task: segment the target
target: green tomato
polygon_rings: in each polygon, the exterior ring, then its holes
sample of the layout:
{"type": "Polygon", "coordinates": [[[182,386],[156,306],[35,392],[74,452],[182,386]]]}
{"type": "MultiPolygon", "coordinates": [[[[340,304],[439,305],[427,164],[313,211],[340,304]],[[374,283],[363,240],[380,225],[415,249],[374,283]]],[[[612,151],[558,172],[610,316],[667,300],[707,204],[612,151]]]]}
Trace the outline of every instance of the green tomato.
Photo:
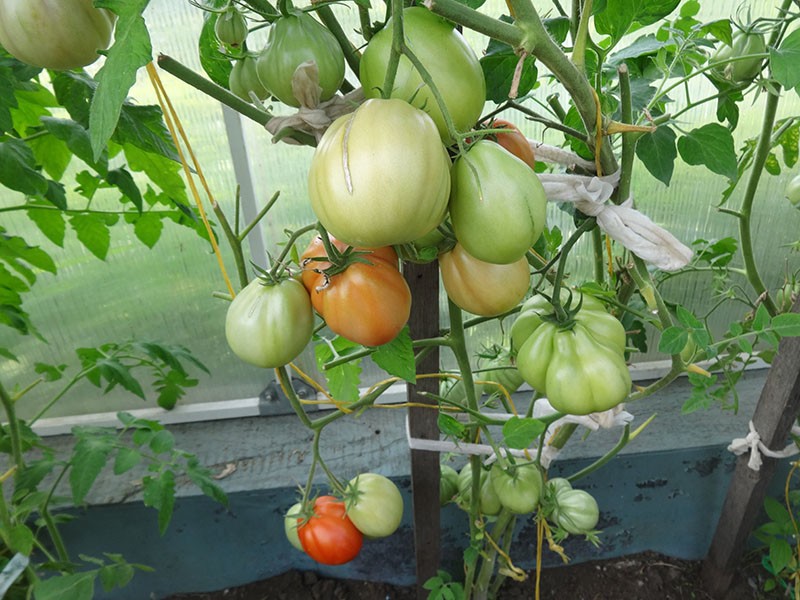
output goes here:
{"type": "Polygon", "coordinates": [[[305,552],[300,542],[297,531],[298,523],[302,516],[302,503],[298,502],[290,507],[290,508],[286,513],[284,520],[284,528],[286,537],[293,547],[303,552],[305,552]]]}
{"type": "Polygon", "coordinates": [[[345,491],[345,497],[346,513],[358,530],[367,537],[372,538],[386,537],[395,532],[401,522],[403,514],[403,501],[401,493],[395,484],[384,476],[373,473],[363,473],[350,480],[345,491]]]}
{"type": "Polygon", "coordinates": [[[270,94],[259,79],[256,69],[256,59],[251,56],[245,56],[234,64],[229,77],[229,87],[230,91],[239,97],[249,102],[253,101],[250,95],[251,91],[260,100],[266,99],[270,94]]]}
{"type": "Polygon", "coordinates": [[[498,496],[502,505],[515,514],[525,514],[533,512],[539,504],[543,485],[543,479],[538,467],[532,464],[522,465],[513,468],[513,472],[506,470],[496,463],[490,471],[490,478],[491,484],[498,496]]]}
{"type": "Polygon", "coordinates": [[[445,464],[440,464],[440,505],[443,506],[451,502],[458,492],[459,476],[457,471],[453,468],[445,464]]]}
{"type": "MultiPolygon", "coordinates": [[[[486,470],[481,469],[480,473],[479,502],[479,509],[482,514],[488,516],[496,516],[501,511],[503,506],[498,495],[491,484],[486,470]]],[[[464,510],[469,511],[471,503],[472,493],[472,473],[471,464],[467,463],[462,469],[459,474],[459,484],[457,502],[458,506],[464,510]]]]}
{"type": "MultiPolygon", "coordinates": [[[[425,67],[442,97],[456,130],[463,132],[473,128],[485,105],[485,81],[479,61],[473,50],[451,23],[419,6],[404,9],[403,24],[406,43],[425,67]]],[[[429,113],[436,125],[443,141],[448,144],[452,141],[443,114],[431,90],[423,81],[417,70],[406,56],[400,56],[391,97],[406,101],[429,113]]],[[[361,59],[359,76],[366,98],[381,98],[388,63],[392,48],[392,23],[391,18],[384,28],[371,38],[361,59]]]]}
{"type": "Polygon", "coordinates": [[[446,212],[450,187],[450,161],[437,133],[435,125],[428,115],[402,100],[366,100],[353,112],[336,120],[324,134],[315,151],[310,165],[308,189],[312,209],[321,223],[337,239],[354,247],[375,248],[411,242],[429,233],[441,223],[446,212]]]}
{"type": "Polygon", "coordinates": [[[547,492],[551,497],[555,497],[559,493],[564,490],[571,490],[572,486],[568,479],[564,478],[556,477],[548,480],[546,486],[547,492]]]}
{"type": "MultiPolygon", "coordinates": [[[[742,31],[736,31],[732,38],[732,45],[723,44],[719,50],[712,57],[711,62],[725,61],[741,56],[767,53],[767,48],[763,35],[756,33],[746,33],[742,31]]],[[[763,59],[755,57],[750,59],[730,62],[721,69],[716,71],[719,76],[736,83],[750,82],[761,71],[763,59]]]]}
{"type": "Polygon", "coordinates": [[[785,196],[793,206],[800,208],[800,175],[796,175],[787,185],[785,191],[785,196]]]}
{"type": "Polygon", "coordinates": [[[246,18],[236,7],[232,2],[222,13],[218,15],[214,27],[217,38],[221,43],[237,48],[246,40],[248,33],[248,27],[246,18]]]}
{"type": "Polygon", "coordinates": [[[455,161],[452,171],[452,187],[450,195],[450,217],[457,240],[470,255],[482,261],[497,264],[509,264],[519,261],[541,236],[545,223],[547,202],[543,186],[534,171],[521,160],[493,141],[483,139],[475,143],[467,152],[455,161]]]}
{"type": "Polygon", "coordinates": [[[314,323],[314,316],[309,296],[302,284],[291,278],[272,285],[262,283],[261,279],[254,279],[235,297],[228,308],[225,324],[225,335],[231,350],[243,361],[264,368],[276,368],[289,363],[301,353],[311,339],[314,323]]]}
{"type": "Polygon", "coordinates": [[[517,351],[516,362],[518,370],[527,383],[546,396],[553,407],[563,413],[581,415],[608,410],[619,404],[628,396],[631,386],[630,374],[624,360],[625,332],[621,322],[604,311],[594,310],[591,302],[585,301],[570,327],[563,327],[546,317],[553,314],[552,306],[547,312],[541,300],[531,300],[524,304],[517,322],[511,328],[512,345],[517,351]]]}
{"type": "Polygon", "coordinates": [[[794,303],[800,294],[800,281],[787,281],[782,287],[777,290],[775,297],[775,303],[780,312],[790,312],[794,303]]]}
{"type": "Polygon", "coordinates": [[[257,69],[259,77],[264,85],[278,100],[290,106],[299,107],[300,103],[294,94],[292,86],[293,76],[298,66],[307,61],[315,61],[319,71],[319,84],[322,88],[320,100],[325,101],[331,98],[338,90],[344,79],[345,67],[343,52],[338,42],[331,32],[307,13],[297,11],[289,15],[279,18],[270,26],[268,40],[257,61],[257,69]]]}
{"type": "Polygon", "coordinates": [[[579,489],[565,489],[557,493],[552,516],[553,520],[569,533],[579,535],[588,533],[594,530],[599,520],[599,510],[596,500],[586,491],[579,489]]]}
{"type": "Polygon", "coordinates": [[[93,0],[2,0],[0,4],[0,45],[18,60],[33,66],[57,70],[76,69],[93,63],[101,56],[97,53],[109,47],[116,17],[111,11],[94,7],[93,0]]]}

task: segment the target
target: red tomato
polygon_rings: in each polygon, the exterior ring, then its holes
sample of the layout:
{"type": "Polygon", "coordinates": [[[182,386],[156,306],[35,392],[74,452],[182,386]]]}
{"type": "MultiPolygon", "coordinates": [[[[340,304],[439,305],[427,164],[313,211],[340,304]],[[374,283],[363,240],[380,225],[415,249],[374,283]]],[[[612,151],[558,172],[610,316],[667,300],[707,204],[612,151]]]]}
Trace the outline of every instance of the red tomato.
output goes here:
{"type": "Polygon", "coordinates": [[[491,129],[508,129],[511,131],[495,134],[494,136],[498,144],[522,160],[532,168],[535,168],[535,156],[532,147],[527,139],[512,122],[501,119],[495,119],[490,126],[491,129]]]}
{"type": "MultiPolygon", "coordinates": [[[[343,271],[328,278],[321,272],[330,266],[330,262],[311,260],[316,257],[328,259],[321,238],[317,235],[302,256],[302,280],[311,297],[313,306],[326,322],[331,330],[347,339],[365,346],[378,346],[393,340],[409,320],[411,301],[411,292],[398,267],[397,253],[390,247],[371,249],[355,248],[359,252],[366,252],[362,257],[365,262],[354,262],[343,271]]],[[[344,251],[348,246],[331,237],[331,241],[337,249],[344,251]]]]}
{"type": "Polygon", "coordinates": [[[347,516],[344,502],[332,496],[320,496],[315,501],[313,510],[314,514],[304,522],[298,525],[297,532],[303,550],[312,558],[320,563],[328,565],[341,565],[354,559],[359,553],[363,543],[363,535],[347,516]]]}

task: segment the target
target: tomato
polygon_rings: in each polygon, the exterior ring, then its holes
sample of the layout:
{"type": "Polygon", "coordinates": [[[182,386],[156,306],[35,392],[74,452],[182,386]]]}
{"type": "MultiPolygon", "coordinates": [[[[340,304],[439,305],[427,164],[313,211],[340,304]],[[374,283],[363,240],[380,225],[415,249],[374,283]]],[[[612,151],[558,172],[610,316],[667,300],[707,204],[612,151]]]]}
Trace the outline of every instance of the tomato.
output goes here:
{"type": "Polygon", "coordinates": [[[556,493],[552,519],[556,523],[569,533],[578,535],[592,532],[599,521],[599,508],[595,499],[586,491],[579,489],[563,489],[556,493]]]}
{"type": "Polygon", "coordinates": [[[0,4],[0,44],[13,56],[21,61],[34,66],[57,70],[73,69],[89,65],[100,57],[98,52],[109,47],[116,17],[111,11],[93,7],[93,0],[3,0],[0,4]]]}
{"type": "Polygon", "coordinates": [[[452,173],[452,186],[450,198],[450,216],[457,240],[469,254],[483,261],[498,264],[507,264],[517,262],[539,238],[544,228],[547,202],[544,189],[537,176],[526,164],[496,143],[489,140],[480,140],[454,162],[452,173]]]}
{"type": "MultiPolygon", "coordinates": [[[[723,44],[712,57],[711,62],[725,61],[741,56],[766,53],[767,49],[763,35],[756,33],[747,33],[740,30],[734,33],[732,39],[732,45],[723,44]]],[[[760,73],[764,59],[759,57],[745,60],[739,60],[729,63],[722,68],[716,71],[719,76],[736,83],[742,83],[752,81],[754,77],[760,73]]]]}
{"type": "Polygon", "coordinates": [[[338,118],[325,133],[316,149],[310,166],[308,190],[312,208],[318,219],[332,235],[350,245],[371,248],[407,243],[428,234],[441,223],[446,213],[450,188],[450,162],[433,122],[427,114],[400,100],[374,100],[366,101],[352,113],[338,118]]]}
{"type": "Polygon", "coordinates": [[[299,107],[300,103],[293,93],[292,78],[298,66],[307,61],[315,61],[319,71],[319,85],[322,87],[320,101],[329,100],[338,90],[344,79],[345,67],[343,52],[338,42],[331,32],[309,14],[300,11],[296,11],[291,14],[279,18],[270,26],[268,40],[257,61],[257,69],[259,77],[264,85],[278,100],[290,106],[299,107]]]}
{"type": "Polygon", "coordinates": [[[458,491],[459,476],[457,471],[453,468],[445,464],[440,464],[440,505],[443,506],[451,502],[458,491]]]}
{"type": "MultiPolygon", "coordinates": [[[[398,258],[391,246],[370,250],[362,257],[365,262],[353,262],[344,271],[328,277],[321,272],[330,266],[329,262],[311,260],[317,257],[327,257],[321,238],[316,236],[302,255],[303,272],[302,277],[303,283],[311,297],[312,304],[331,330],[345,338],[365,346],[378,346],[393,340],[406,324],[410,315],[411,293],[407,283],[398,269],[398,258]]],[[[342,251],[348,246],[332,238],[332,243],[342,251]]]]}
{"type": "Polygon", "coordinates": [[[256,59],[251,56],[246,56],[234,63],[229,78],[229,87],[230,91],[239,97],[249,102],[253,101],[250,95],[251,91],[260,101],[266,99],[270,94],[261,82],[256,71],[256,59]]]}
{"type": "Polygon", "coordinates": [[[225,324],[225,335],[231,350],[242,360],[259,367],[272,368],[282,366],[290,362],[301,353],[311,339],[314,323],[314,318],[310,297],[300,282],[291,278],[272,285],[263,283],[260,279],[254,279],[235,297],[228,308],[225,324]]]}
{"type": "Polygon", "coordinates": [[[531,169],[535,169],[535,157],[534,152],[529,141],[513,123],[502,119],[495,119],[488,127],[492,129],[507,129],[510,131],[493,134],[497,143],[527,164],[531,169]]]}
{"type": "Polygon", "coordinates": [[[345,504],[331,496],[321,496],[316,499],[313,510],[314,514],[304,522],[298,525],[298,536],[303,549],[311,558],[320,563],[328,565],[339,565],[349,562],[357,556],[363,544],[363,535],[355,526],[346,514],[345,504]]]}
{"type": "MultiPolygon", "coordinates": [[[[463,132],[473,128],[485,105],[485,82],[481,66],[473,50],[451,23],[420,6],[405,9],[403,13],[403,24],[406,43],[425,67],[442,97],[456,130],[463,132]]],[[[440,108],[433,94],[406,56],[401,56],[398,66],[391,97],[407,101],[430,114],[434,121],[443,141],[448,144],[452,141],[440,108]]],[[[359,76],[366,98],[379,98],[381,94],[392,44],[392,23],[391,18],[384,28],[371,38],[361,58],[359,76]]]]}
{"type": "Polygon", "coordinates": [[[519,465],[506,470],[496,463],[492,468],[489,476],[490,482],[502,505],[515,514],[525,514],[533,512],[538,505],[542,493],[543,479],[538,467],[532,464],[519,465]]]}
{"type": "Polygon", "coordinates": [[[400,491],[392,481],[381,475],[373,473],[363,473],[350,480],[345,490],[347,515],[361,533],[370,538],[377,538],[389,536],[396,531],[402,519],[403,513],[403,500],[400,491]]]}
{"type": "Polygon", "coordinates": [[[232,2],[223,12],[218,15],[214,27],[217,38],[221,43],[237,48],[246,40],[248,33],[248,27],[246,18],[236,7],[232,2]]]}
{"type": "Polygon", "coordinates": [[[298,502],[291,506],[286,513],[284,520],[284,529],[286,537],[293,547],[301,551],[304,551],[299,539],[297,531],[299,523],[301,520],[302,503],[298,502]]]}
{"type": "Polygon", "coordinates": [[[787,185],[785,191],[785,196],[793,206],[800,208],[800,175],[796,175],[787,185]]]}
{"type": "Polygon", "coordinates": [[[565,478],[554,477],[548,480],[546,486],[546,493],[554,497],[560,492],[564,490],[571,490],[572,486],[570,482],[565,478]]]}
{"type": "Polygon", "coordinates": [[[792,280],[786,282],[782,287],[777,290],[775,297],[775,303],[780,312],[787,312],[791,311],[794,303],[800,295],[800,281],[792,280]]]}
{"type": "Polygon", "coordinates": [[[482,261],[470,255],[460,244],[456,244],[451,251],[440,254],[439,261],[442,283],[450,299],[462,309],[476,315],[490,317],[505,313],[519,304],[526,294],[530,286],[530,268],[525,256],[510,264],[495,264],[482,261]]]}
{"type": "MultiPolygon", "coordinates": [[[[481,469],[480,474],[480,486],[479,509],[482,514],[489,516],[496,516],[502,509],[502,505],[496,492],[491,484],[486,470],[481,469]]],[[[457,504],[464,510],[469,510],[471,502],[472,492],[472,473],[471,464],[467,463],[459,473],[458,482],[458,491],[457,504]]]]}
{"type": "Polygon", "coordinates": [[[605,311],[597,300],[584,296],[582,306],[569,326],[562,326],[552,320],[553,310],[548,301],[541,296],[536,296],[525,302],[511,330],[512,346],[517,352],[516,361],[518,370],[528,384],[547,397],[551,405],[560,412],[581,415],[608,410],[622,402],[630,392],[631,378],[624,359],[625,343],[625,332],[621,323],[605,311]]]}

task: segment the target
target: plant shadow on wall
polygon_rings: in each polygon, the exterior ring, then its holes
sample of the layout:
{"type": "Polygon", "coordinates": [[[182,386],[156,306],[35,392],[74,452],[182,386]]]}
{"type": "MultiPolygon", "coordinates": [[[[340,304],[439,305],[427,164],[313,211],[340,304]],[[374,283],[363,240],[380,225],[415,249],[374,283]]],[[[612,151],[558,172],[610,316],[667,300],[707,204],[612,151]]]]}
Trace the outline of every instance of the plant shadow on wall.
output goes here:
{"type": "Polygon", "coordinates": [[[6,363],[0,382],[0,403],[4,409],[0,434],[0,484],[0,596],[10,600],[28,598],[92,599],[97,585],[107,590],[128,584],[137,569],[152,569],[147,565],[128,563],[123,556],[109,551],[101,556],[73,556],[66,546],[59,528],[69,517],[63,508],[84,505],[96,480],[107,465],[116,474],[140,472],[142,501],[156,510],[153,525],[165,532],[172,516],[177,482],[184,476],[211,497],[225,504],[226,496],[197,457],[176,447],[172,434],[159,423],[120,411],[118,428],[74,427],[74,445],[68,454],[59,453],[35,432],[36,423],[87,381],[100,395],[118,387],[143,400],[154,399],[161,408],[172,409],[188,389],[199,384],[195,374],[209,371],[187,348],[174,344],[132,339],[76,348],[71,363],[34,363],[14,355],[15,342],[28,335],[45,344],[55,331],[40,331],[25,309],[24,297],[36,293],[41,274],[59,276],[59,264],[73,245],[81,245],[100,261],[108,256],[113,231],[130,225],[139,241],[150,249],[158,243],[165,224],[181,225],[207,241],[209,236],[181,181],[177,153],[158,107],[137,105],[125,99],[127,86],[115,91],[112,81],[119,73],[119,49],[110,51],[104,67],[94,79],[81,68],[99,59],[98,51],[108,48],[116,22],[118,39],[133,28],[129,16],[89,7],[79,0],[48,8],[49,34],[36,43],[24,31],[44,3],[4,3],[0,8],[0,44],[9,51],[0,55],[0,177],[3,213],[26,215],[36,228],[24,237],[0,225],[0,322],[5,330],[0,352],[6,363]],[[49,400],[28,419],[18,416],[31,391],[49,387],[49,400]],[[50,241],[56,250],[45,250],[40,242],[50,241]]]}
{"type": "MultiPolygon", "coordinates": [[[[291,544],[321,564],[338,565],[357,559],[364,540],[394,534],[404,510],[396,485],[379,473],[334,473],[325,462],[324,430],[345,418],[356,418],[396,382],[409,382],[426,391],[407,404],[432,410],[442,436],[434,450],[460,458],[459,471],[441,466],[440,502],[454,503],[469,515],[469,541],[464,549],[463,578],[442,574],[424,582],[432,597],[494,598],[515,581],[529,581],[540,598],[544,576],[516,568],[510,549],[515,523],[528,519],[538,533],[534,550],[564,555],[563,541],[571,536],[597,545],[600,506],[579,483],[645,431],[650,419],[634,427],[623,403],[641,401],[687,373],[694,392],[682,409],[687,414],[718,403],[735,409],[737,382],[744,367],[759,359],[771,363],[781,337],[800,335],[800,315],[788,311],[798,274],[789,267],[783,281],[763,280],[752,233],[754,201],[765,172],[777,177],[797,163],[799,117],[778,117],[778,104],[800,81],[800,35],[788,0],[775,13],[741,22],[725,18],[702,21],[697,0],[632,4],[623,0],[576,3],[570,15],[555,1],[556,16],[544,20],[528,0],[509,0],[509,15],[492,16],[451,0],[406,7],[398,0],[377,8],[355,1],[360,26],[352,38],[328,3],[296,8],[289,2],[207,0],[197,48],[208,79],[163,55],[158,65],[267,128],[276,141],[314,146],[308,172],[308,197],[317,221],[284,233],[263,269],[248,269],[242,241],[279,199],[277,193],[250,224],[212,205],[219,229],[232,250],[238,286],[228,282],[225,334],[233,353],[249,364],[272,370],[313,443],[307,482],[283,523],[291,544]],[[695,241],[693,250],[632,206],[633,172],[640,167],[669,185],[678,160],[728,180],[717,208],[735,221],[738,237],[695,241]],[[446,323],[426,336],[412,335],[408,322],[418,288],[407,283],[400,268],[412,262],[438,268],[448,298],[446,323]],[[619,441],[604,457],[565,478],[548,477],[548,467],[577,431],[619,428],[619,441]],[[713,281],[714,306],[704,310],[670,299],[666,283],[691,273],[713,281]],[[632,385],[628,363],[651,346],[670,362],[668,373],[645,388],[632,385]],[[762,132],[736,149],[735,134],[743,101],[764,97],[762,132]],[[313,384],[335,410],[312,414],[290,386],[290,368],[313,384]],[[514,125],[527,119],[543,125],[556,144],[529,142],[514,125]],[[312,343],[321,381],[302,373],[292,361],[312,343]],[[500,336],[481,349],[467,346],[471,334],[499,323],[500,336]],[[451,371],[421,369],[428,354],[441,351],[458,367],[451,371]],[[709,328],[710,317],[723,306],[738,313],[725,332],[709,328]],[[554,82],[563,87],[570,98],[538,101],[534,90],[554,82]],[[362,361],[369,357],[387,376],[363,388],[362,361]],[[510,395],[525,383],[533,389],[529,410],[519,413],[510,395]],[[485,52],[480,60],[453,23],[484,38],[485,52]],[[711,101],[718,107],[711,119],[687,131],[684,119],[702,120],[697,108],[711,101]],[[592,274],[584,277],[574,269],[580,247],[588,247],[592,274]],[[269,28],[264,48],[249,47],[251,29],[269,28]],[[547,201],[557,204],[563,226],[548,221],[547,201]],[[267,99],[298,111],[277,117],[267,99]],[[709,81],[712,93],[699,92],[692,83],[709,81]],[[323,474],[327,490],[312,484],[323,474]]],[[[46,238],[60,244],[67,222],[90,252],[105,257],[108,226],[129,221],[145,245],[156,244],[164,218],[189,226],[214,245],[217,238],[172,183],[180,165],[158,109],[127,104],[125,94],[143,65],[159,87],[143,13],[148,1],[104,0],[103,24],[116,20],[116,39],[94,80],[81,71],[51,71],[52,91],[38,80],[41,70],[4,55],[0,71],[15,94],[4,96],[1,182],[25,198],[9,210],[25,211],[46,238]],[[76,177],[80,207],[66,195],[60,165],[73,156],[87,166],[76,177]],[[120,207],[97,210],[94,193],[108,186],[122,195],[120,207]],[[130,173],[138,168],[150,183],[143,194],[130,173]],[[43,138],[61,153],[59,161],[38,146],[43,138]],[[52,118],[48,108],[65,107],[70,119],[52,118]],[[127,166],[109,169],[111,156],[125,157],[127,166]]],[[[10,466],[3,479],[12,501],[1,504],[4,569],[17,571],[20,598],[32,587],[36,599],[75,589],[75,598],[90,598],[96,577],[105,585],[126,583],[136,567],[111,554],[90,573],[76,572],[59,538],[52,504],[58,481],[68,478],[74,502],[80,503],[103,466],[113,457],[117,473],[146,463],[144,502],[157,508],[162,532],[171,514],[176,473],[183,469],[206,494],[225,499],[198,460],[174,448],[171,437],[159,424],[122,414],[120,430],[77,429],[75,452],[68,462],[53,456],[14,410],[28,384],[10,390],[0,388],[8,422],[2,435],[10,466]]],[[[150,372],[162,406],[172,406],[185,387],[196,383],[185,367],[205,369],[186,349],[136,341],[78,350],[80,368],[73,377],[60,364],[34,367],[46,380],[86,379],[104,390],[119,386],[141,396],[140,368],[150,372]]],[[[5,321],[22,334],[37,334],[21,305],[38,269],[56,271],[50,255],[11,233],[2,238],[5,321]]],[[[26,36],[0,28],[0,42],[14,57],[39,62],[16,47],[26,36]]],[[[787,240],[787,265],[795,258],[800,242],[787,240]]],[[[787,201],[785,218],[798,218],[787,201]]]]}

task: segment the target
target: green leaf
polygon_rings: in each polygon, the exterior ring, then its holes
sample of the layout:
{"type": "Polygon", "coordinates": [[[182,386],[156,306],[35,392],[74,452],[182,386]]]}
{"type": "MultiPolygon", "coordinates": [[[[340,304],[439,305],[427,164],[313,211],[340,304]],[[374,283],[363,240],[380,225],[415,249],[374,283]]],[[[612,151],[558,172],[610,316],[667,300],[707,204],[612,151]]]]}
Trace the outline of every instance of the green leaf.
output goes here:
{"type": "Polygon", "coordinates": [[[110,244],[110,233],[108,223],[101,215],[87,213],[72,215],[69,219],[70,225],[75,232],[79,241],[93,254],[101,260],[105,260],[110,244]]]}
{"type": "MultiPolygon", "coordinates": [[[[520,58],[510,48],[508,51],[489,54],[481,58],[480,62],[486,82],[487,100],[500,104],[508,100],[511,92],[511,87],[520,58]]],[[[532,90],[537,80],[538,72],[533,58],[527,57],[524,62],[515,98],[522,97],[532,90]]]]}
{"type": "Polygon", "coordinates": [[[34,539],[33,531],[23,523],[14,524],[7,532],[10,552],[22,554],[29,557],[33,549],[34,539]]]}
{"type": "Polygon", "coordinates": [[[599,33],[611,36],[614,43],[621,39],[635,23],[642,25],[647,25],[655,23],[670,14],[679,4],[681,0],[606,0],[605,7],[595,14],[595,27],[599,33]]]}
{"type": "Polygon", "coordinates": [[[625,48],[611,55],[608,59],[607,63],[611,65],[617,65],[628,59],[655,54],[659,49],[670,46],[675,42],[668,40],[660,41],[652,34],[648,34],[637,39],[631,44],[625,48]]]}
{"type": "Polygon", "coordinates": [[[775,332],[782,337],[791,337],[800,336],[800,313],[785,313],[775,316],[772,320],[772,326],[775,332]]]}
{"type": "Polygon", "coordinates": [[[772,540],[769,546],[769,559],[776,574],[781,573],[789,564],[793,558],[794,552],[792,547],[785,538],[777,538],[772,540]]]}
{"type": "Polygon", "coordinates": [[[772,75],[783,87],[788,89],[795,88],[800,82],[800,43],[800,30],[796,29],[785,37],[778,48],[769,47],[770,61],[770,66],[772,71],[772,75]]]}
{"type": "Polygon", "coordinates": [[[31,139],[27,142],[35,157],[36,162],[42,165],[43,170],[51,177],[56,180],[60,180],[63,176],[73,156],[73,154],[64,142],[52,136],[44,136],[31,139]]]}
{"type": "Polygon", "coordinates": [[[87,571],[79,573],[55,576],[37,581],[34,587],[34,600],[92,600],[94,593],[94,587],[97,571],[87,571]]]}
{"type": "Polygon", "coordinates": [[[680,154],[684,161],[691,165],[703,165],[713,172],[727,177],[731,180],[735,180],[738,176],[736,155],[733,137],[728,129],[716,123],[710,123],[693,130],[679,139],[677,145],[680,154]]]}
{"type": "Polygon", "coordinates": [[[115,28],[115,42],[108,51],[106,60],[96,75],[97,88],[91,103],[89,118],[89,127],[94,157],[98,159],[117,125],[122,105],[135,81],[138,69],[151,61],[152,49],[148,32],[142,14],[150,0],[97,0],[96,7],[111,9],[118,17],[115,28]]]}
{"type": "Polygon", "coordinates": [[[800,146],[800,122],[790,127],[785,131],[781,135],[777,140],[782,149],[784,164],[788,167],[792,167],[797,163],[800,146]]]}
{"type": "Polygon", "coordinates": [[[172,516],[175,499],[175,475],[173,471],[169,470],[165,470],[157,477],[146,476],[143,480],[143,503],[147,506],[157,509],[158,513],[158,519],[159,531],[162,536],[165,533],[172,516]]]}
{"type": "Polygon", "coordinates": [[[139,213],[142,213],[143,200],[139,189],[130,173],[125,168],[119,168],[108,172],[106,179],[107,181],[118,188],[123,195],[125,199],[130,200],[134,205],[139,213]]]}
{"type": "Polygon", "coordinates": [[[158,153],[144,150],[127,142],[122,148],[128,163],[128,168],[133,171],[145,173],[152,183],[156,185],[174,202],[186,204],[187,200],[186,187],[182,175],[181,167],[179,163],[158,153]]]}
{"type": "Polygon", "coordinates": [[[163,114],[159,106],[155,105],[137,105],[125,102],[122,106],[118,124],[112,139],[123,147],[130,145],[137,147],[143,151],[160,155],[173,161],[177,164],[180,160],[170,134],[164,123],[163,114]]]}
{"type": "Polygon", "coordinates": [[[653,133],[642,135],[636,145],[636,155],[646,168],[656,179],[669,186],[674,170],[674,165],[677,154],[675,142],[676,134],[669,126],[661,125],[653,133]]]}
{"type": "Polygon", "coordinates": [[[542,21],[546,29],[557,43],[562,44],[565,42],[569,34],[570,28],[570,21],[568,17],[558,16],[560,17],[547,18],[542,21]]]}
{"type": "Polygon", "coordinates": [[[72,153],[101,174],[106,173],[108,166],[108,159],[106,153],[102,153],[98,160],[94,158],[88,131],[76,121],[51,117],[43,117],[41,121],[47,131],[57,139],[63,141],[72,153]]]}
{"type": "Polygon", "coordinates": [[[191,456],[187,461],[186,473],[192,482],[207,496],[224,506],[228,506],[229,502],[227,496],[224,491],[216,482],[212,477],[210,471],[205,467],[200,464],[195,456],[191,456]]]}
{"type": "Polygon", "coordinates": [[[765,305],[762,303],[757,307],[754,317],[752,325],[753,330],[757,332],[762,332],[770,326],[771,319],[768,311],[765,305]]]}
{"type": "Polygon", "coordinates": [[[505,442],[508,447],[514,449],[527,449],[533,444],[534,440],[540,436],[546,428],[545,424],[537,419],[531,418],[521,418],[514,415],[504,424],[502,430],[505,442]]]}
{"type": "Polygon", "coordinates": [[[359,398],[359,387],[361,370],[360,359],[347,362],[336,367],[324,370],[323,365],[335,358],[345,356],[349,353],[362,349],[360,345],[341,337],[337,337],[327,343],[318,343],[314,348],[316,360],[319,370],[324,374],[331,395],[337,400],[345,402],[352,402],[359,398]]]}
{"type": "Polygon", "coordinates": [[[81,437],[75,446],[71,460],[71,467],[69,478],[74,505],[79,505],[83,503],[84,499],[104,467],[113,448],[113,437],[98,435],[87,437],[81,437]]]}
{"type": "Polygon", "coordinates": [[[111,564],[100,567],[99,572],[99,577],[103,588],[106,592],[110,592],[116,587],[122,588],[128,584],[132,579],[134,575],[134,566],[121,559],[111,564]]]}
{"type": "Polygon", "coordinates": [[[683,328],[673,326],[666,329],[662,332],[658,347],[659,352],[672,355],[679,354],[689,340],[689,333],[683,328]]]}
{"type": "Polygon", "coordinates": [[[446,413],[440,412],[437,419],[438,426],[439,430],[447,436],[453,437],[459,439],[463,436],[466,428],[464,424],[460,422],[452,416],[446,413]]]}
{"type": "Polygon", "coordinates": [[[164,429],[156,433],[151,439],[149,443],[150,449],[156,454],[160,454],[168,452],[171,452],[174,447],[174,437],[168,430],[164,429]]]}
{"type": "Polygon", "coordinates": [[[134,224],[134,233],[139,240],[147,247],[152,249],[160,239],[163,229],[163,222],[159,215],[150,212],[139,215],[126,215],[126,220],[134,224]]]}
{"type": "Polygon", "coordinates": [[[208,11],[205,15],[205,20],[198,41],[198,47],[200,63],[202,68],[212,81],[224,88],[228,90],[229,84],[229,79],[232,68],[232,66],[228,58],[219,52],[219,42],[214,31],[215,24],[218,16],[216,13],[208,11]]]}
{"type": "Polygon", "coordinates": [[[47,191],[47,180],[38,172],[34,154],[30,147],[22,141],[13,138],[9,138],[0,143],[0,184],[27,195],[37,196],[43,194],[47,191]]]}
{"type": "Polygon", "coordinates": [[[372,355],[373,361],[390,375],[400,378],[411,383],[416,383],[416,366],[412,342],[407,325],[401,331],[395,339],[388,343],[380,346],[376,348],[372,355]]]}
{"type": "Polygon", "coordinates": [[[113,470],[115,475],[119,475],[124,473],[137,466],[141,462],[142,456],[138,450],[126,447],[120,447],[115,458],[114,466],[113,470]]]}

